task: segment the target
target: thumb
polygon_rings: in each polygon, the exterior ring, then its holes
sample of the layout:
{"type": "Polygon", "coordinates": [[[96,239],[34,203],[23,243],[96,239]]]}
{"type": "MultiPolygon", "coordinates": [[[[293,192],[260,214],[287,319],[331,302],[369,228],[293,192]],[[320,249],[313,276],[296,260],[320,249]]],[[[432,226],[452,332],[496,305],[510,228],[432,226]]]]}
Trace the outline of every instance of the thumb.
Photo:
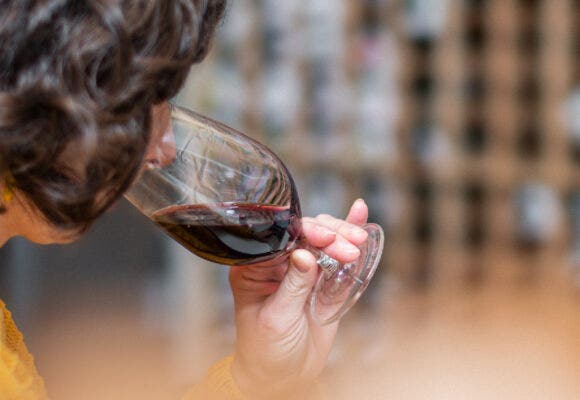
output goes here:
{"type": "Polygon", "coordinates": [[[316,281],[318,269],[315,258],[310,252],[301,249],[293,252],[290,259],[289,267],[278,289],[272,297],[272,306],[283,315],[292,316],[297,317],[303,313],[304,306],[316,281]]]}

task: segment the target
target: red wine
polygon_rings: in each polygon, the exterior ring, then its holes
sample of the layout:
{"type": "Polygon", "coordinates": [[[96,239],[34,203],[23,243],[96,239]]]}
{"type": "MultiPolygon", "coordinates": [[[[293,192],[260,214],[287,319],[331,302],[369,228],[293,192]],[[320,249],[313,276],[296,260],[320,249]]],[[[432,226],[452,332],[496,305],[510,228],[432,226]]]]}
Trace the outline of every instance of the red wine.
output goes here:
{"type": "Polygon", "coordinates": [[[231,265],[244,265],[271,260],[277,257],[294,243],[300,231],[299,219],[292,208],[269,205],[236,203],[220,203],[208,205],[181,205],[168,207],[154,213],[151,218],[158,224],[173,238],[189,250],[201,257],[217,263],[231,265]]]}

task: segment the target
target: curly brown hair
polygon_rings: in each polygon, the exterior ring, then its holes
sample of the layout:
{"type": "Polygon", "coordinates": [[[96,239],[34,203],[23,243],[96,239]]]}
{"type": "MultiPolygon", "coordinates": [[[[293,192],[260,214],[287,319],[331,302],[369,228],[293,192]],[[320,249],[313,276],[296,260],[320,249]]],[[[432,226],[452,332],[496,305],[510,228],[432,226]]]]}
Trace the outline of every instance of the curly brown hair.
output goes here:
{"type": "Polygon", "coordinates": [[[174,96],[184,83],[191,65],[202,60],[208,51],[213,33],[225,10],[225,0],[8,0],[0,2],[0,180],[9,177],[15,191],[38,209],[48,222],[60,228],[83,231],[126,190],[140,168],[149,138],[151,106],[174,96]]]}

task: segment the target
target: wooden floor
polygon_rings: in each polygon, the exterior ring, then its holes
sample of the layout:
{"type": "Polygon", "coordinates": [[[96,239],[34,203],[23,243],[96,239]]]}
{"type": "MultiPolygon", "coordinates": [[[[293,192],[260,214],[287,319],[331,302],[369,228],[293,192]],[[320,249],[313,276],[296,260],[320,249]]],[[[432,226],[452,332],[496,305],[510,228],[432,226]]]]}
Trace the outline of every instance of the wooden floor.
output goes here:
{"type": "MultiPolygon", "coordinates": [[[[383,304],[371,309],[359,308],[345,319],[327,370],[323,377],[332,399],[430,399],[508,399],[513,400],[580,399],[580,291],[565,280],[539,280],[517,282],[511,281],[471,287],[458,287],[436,290],[392,289],[383,304]]],[[[171,374],[176,369],[172,364],[173,345],[163,338],[140,335],[144,327],[133,313],[94,312],[90,316],[75,311],[72,305],[58,317],[45,321],[40,332],[32,338],[32,347],[53,398],[61,400],[75,399],[177,399],[183,387],[171,374]]]]}

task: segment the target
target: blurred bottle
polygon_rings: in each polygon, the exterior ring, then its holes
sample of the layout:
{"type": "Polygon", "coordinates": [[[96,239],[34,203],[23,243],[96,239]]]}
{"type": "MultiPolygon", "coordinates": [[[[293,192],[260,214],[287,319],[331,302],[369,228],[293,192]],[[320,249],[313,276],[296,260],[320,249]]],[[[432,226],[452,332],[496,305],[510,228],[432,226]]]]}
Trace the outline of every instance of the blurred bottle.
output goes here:
{"type": "Polygon", "coordinates": [[[489,136],[484,118],[478,113],[469,113],[464,132],[464,149],[471,155],[476,156],[480,156],[484,154],[489,140],[489,136]]]}
{"type": "Polygon", "coordinates": [[[251,10],[253,9],[251,0],[236,0],[235,2],[231,2],[228,7],[227,23],[222,24],[216,32],[220,39],[219,42],[220,48],[227,47],[231,48],[227,51],[237,51],[236,46],[247,40],[251,32],[256,21],[252,14],[251,10]]]}
{"type": "Polygon", "coordinates": [[[232,63],[226,58],[218,58],[215,64],[215,78],[213,81],[212,99],[213,105],[211,114],[219,117],[219,120],[226,124],[238,129],[243,129],[243,115],[247,105],[249,89],[246,81],[243,76],[242,72],[236,64],[232,63]]]}
{"type": "Polygon", "coordinates": [[[566,127],[568,133],[571,153],[572,158],[576,163],[580,163],[580,87],[575,87],[570,93],[564,104],[563,111],[563,122],[566,127]]]}
{"type": "Polygon", "coordinates": [[[557,195],[554,189],[546,184],[537,182],[523,183],[517,190],[516,195],[516,233],[518,243],[523,250],[534,250],[549,243],[554,238],[561,223],[561,206],[557,195]]]}
{"type": "Polygon", "coordinates": [[[362,185],[362,196],[368,204],[369,210],[369,221],[375,222],[382,226],[388,236],[390,231],[395,229],[400,220],[400,216],[402,211],[402,194],[399,186],[391,179],[387,180],[383,175],[375,172],[367,171],[362,171],[360,178],[362,185]]]}
{"type": "Polygon", "coordinates": [[[465,278],[467,283],[475,285],[481,284],[485,278],[485,267],[482,255],[487,237],[486,226],[486,205],[488,194],[483,182],[476,181],[472,181],[467,183],[463,191],[465,207],[465,244],[467,251],[468,261],[466,265],[467,269],[465,278]]]}
{"type": "Polygon", "coordinates": [[[312,59],[332,59],[336,60],[344,54],[344,48],[347,42],[345,37],[346,7],[347,2],[341,1],[317,0],[311,0],[306,2],[301,2],[303,10],[303,16],[305,24],[303,43],[303,49],[305,58],[312,59]]]}
{"type": "Polygon", "coordinates": [[[316,156],[331,162],[347,151],[345,137],[342,133],[345,121],[352,106],[351,101],[351,91],[345,75],[346,43],[346,3],[326,0],[314,0],[302,4],[303,38],[302,47],[303,65],[305,74],[303,87],[305,95],[304,111],[306,123],[311,135],[312,145],[315,149],[319,149],[316,156]]]}
{"type": "Polygon", "coordinates": [[[298,58],[302,56],[301,51],[301,42],[303,39],[303,28],[300,23],[302,8],[302,3],[296,0],[262,0],[260,8],[262,28],[261,34],[262,48],[262,58],[265,65],[293,62],[298,58]]]}
{"type": "Polygon", "coordinates": [[[447,21],[448,13],[448,0],[406,0],[406,27],[409,35],[416,38],[425,38],[434,39],[440,36],[444,29],[447,21]]]}
{"type": "Polygon", "coordinates": [[[442,168],[449,160],[450,145],[447,137],[444,132],[440,129],[435,122],[426,118],[421,118],[416,123],[412,130],[411,145],[412,154],[416,162],[422,167],[433,173],[439,168],[442,168]]]}
{"type": "Polygon", "coordinates": [[[534,117],[534,115],[530,115],[529,118],[519,130],[518,134],[517,149],[519,156],[525,159],[537,160],[542,155],[543,147],[543,139],[541,130],[540,130],[538,121],[534,117]]]}
{"type": "Polygon", "coordinates": [[[572,250],[571,261],[576,277],[576,283],[580,286],[580,189],[574,189],[569,198],[569,211],[571,234],[572,250]]]}
{"type": "Polygon", "coordinates": [[[412,279],[414,284],[421,289],[431,285],[434,277],[432,250],[434,227],[434,206],[435,188],[429,176],[420,175],[414,183],[411,189],[413,207],[412,218],[412,232],[414,240],[414,267],[412,279]]]}
{"type": "Polygon", "coordinates": [[[261,101],[261,107],[263,114],[264,129],[268,139],[271,142],[279,141],[297,119],[302,102],[301,93],[301,83],[298,75],[297,68],[294,64],[287,63],[283,64],[271,64],[266,67],[262,77],[260,93],[262,94],[261,101]]]}
{"type": "Polygon", "coordinates": [[[260,11],[261,21],[261,70],[259,86],[260,99],[259,104],[263,120],[263,126],[267,141],[274,146],[277,146],[297,118],[301,103],[300,93],[301,85],[297,70],[299,65],[301,32],[298,20],[300,13],[300,3],[295,0],[278,1],[274,0],[266,0],[261,3],[260,11]]]}
{"type": "Polygon", "coordinates": [[[399,115],[401,93],[397,82],[398,78],[398,50],[394,38],[387,30],[376,28],[364,28],[357,45],[358,58],[356,68],[355,93],[356,97],[353,135],[357,137],[362,157],[369,159],[387,159],[390,164],[395,163],[398,153],[395,135],[398,113],[399,115]]]}
{"type": "Polygon", "coordinates": [[[484,244],[486,237],[485,226],[486,228],[485,217],[485,209],[487,194],[484,185],[480,182],[469,182],[464,190],[464,197],[466,213],[466,219],[465,234],[466,244],[472,252],[480,251],[484,244]]]}
{"type": "Polygon", "coordinates": [[[347,211],[347,196],[346,183],[343,177],[334,171],[321,168],[313,168],[312,173],[307,176],[300,177],[299,181],[305,182],[304,190],[300,189],[301,197],[301,203],[303,215],[309,215],[314,216],[323,213],[325,213],[337,216],[345,216],[347,211]]]}

